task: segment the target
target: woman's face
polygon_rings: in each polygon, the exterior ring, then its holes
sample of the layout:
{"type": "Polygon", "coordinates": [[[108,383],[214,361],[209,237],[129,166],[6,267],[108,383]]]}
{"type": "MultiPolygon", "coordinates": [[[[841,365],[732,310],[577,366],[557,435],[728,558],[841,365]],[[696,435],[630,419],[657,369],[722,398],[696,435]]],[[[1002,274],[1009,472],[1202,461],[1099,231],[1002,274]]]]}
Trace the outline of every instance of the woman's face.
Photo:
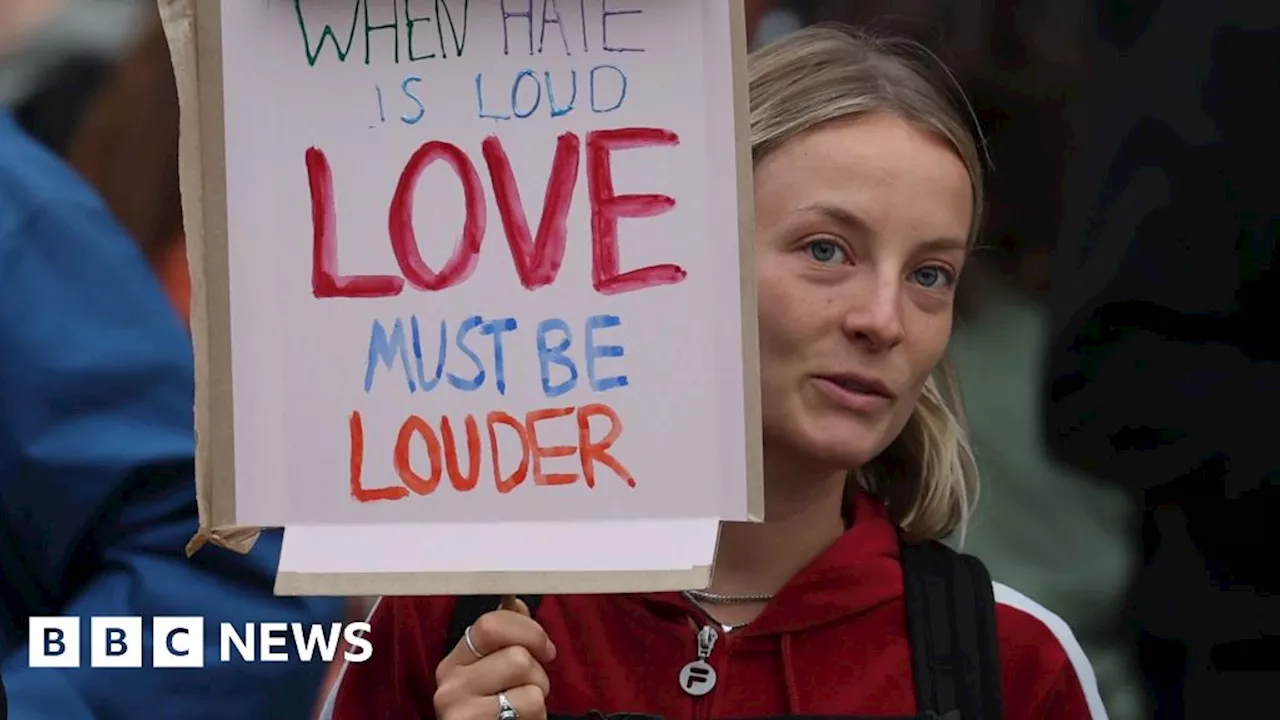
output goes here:
{"type": "Polygon", "coordinates": [[[759,312],[764,435],[770,451],[833,470],[858,468],[882,452],[903,430],[932,371],[943,357],[951,330],[955,284],[964,263],[972,213],[973,193],[964,163],[945,141],[887,114],[828,124],[786,143],[757,164],[755,175],[759,312]]]}

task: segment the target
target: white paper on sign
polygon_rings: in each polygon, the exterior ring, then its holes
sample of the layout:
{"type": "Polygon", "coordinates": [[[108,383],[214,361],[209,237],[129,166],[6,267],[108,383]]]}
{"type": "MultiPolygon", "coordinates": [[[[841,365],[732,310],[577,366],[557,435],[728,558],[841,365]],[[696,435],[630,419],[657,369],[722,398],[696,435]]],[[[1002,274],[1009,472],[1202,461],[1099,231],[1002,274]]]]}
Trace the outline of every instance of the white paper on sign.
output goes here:
{"type": "Polygon", "coordinates": [[[292,594],[300,589],[327,595],[341,590],[341,575],[359,575],[364,579],[360,586],[379,585],[390,589],[381,594],[423,594],[428,593],[471,594],[673,590],[707,586],[720,523],[713,519],[611,523],[532,523],[347,526],[296,526],[285,529],[279,571],[283,590],[292,594]]]}
{"type": "Polygon", "coordinates": [[[679,0],[433,0],[300,0],[223,2],[216,11],[225,153],[226,247],[234,437],[234,525],[288,528],[281,572],[301,575],[670,571],[706,574],[721,520],[745,521],[759,506],[753,281],[749,235],[749,152],[744,151],[740,12],[735,3],[679,0]],[[490,537],[463,550],[456,537],[490,537]]]}

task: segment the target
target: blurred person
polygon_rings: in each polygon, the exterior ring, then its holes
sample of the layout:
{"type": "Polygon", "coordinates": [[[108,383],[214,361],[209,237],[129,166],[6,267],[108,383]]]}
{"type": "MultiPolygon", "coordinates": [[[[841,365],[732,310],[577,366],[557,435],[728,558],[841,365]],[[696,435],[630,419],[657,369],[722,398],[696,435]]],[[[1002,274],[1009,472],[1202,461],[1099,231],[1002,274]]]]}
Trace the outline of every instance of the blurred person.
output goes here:
{"type": "Polygon", "coordinates": [[[807,23],[807,17],[793,0],[761,3],[758,22],[750,31],[751,47],[764,46],[804,27],[807,23]]]}
{"type": "Polygon", "coordinates": [[[974,453],[983,481],[982,500],[964,539],[963,550],[983,559],[994,579],[1013,586],[1062,617],[1071,626],[1093,666],[1111,720],[1139,720],[1147,715],[1127,606],[1132,574],[1137,564],[1138,527],[1129,495],[1051,457],[1040,429],[1043,348],[1048,334],[1047,273],[1043,242],[1004,243],[1005,252],[983,246],[971,259],[949,352],[961,384],[974,453]]]}
{"type": "Polygon", "coordinates": [[[198,526],[193,477],[193,366],[189,338],[138,248],[99,197],[71,169],[19,127],[10,113],[0,113],[0,430],[0,646],[11,712],[15,718],[132,718],[150,715],[187,718],[308,718],[324,669],[322,664],[218,662],[218,623],[323,622],[340,619],[340,601],[274,597],[280,533],[265,533],[247,556],[209,546],[188,560],[183,549],[198,526]],[[151,616],[202,616],[206,619],[205,652],[215,658],[199,671],[152,669],[146,656],[143,668],[106,670],[89,668],[87,635],[80,669],[30,668],[28,618],[46,616],[80,616],[84,633],[90,616],[142,616],[149,657],[151,616]]]}
{"type": "Polygon", "coordinates": [[[1280,347],[1274,330],[1280,307],[1276,238],[1280,227],[1280,142],[1269,101],[1280,77],[1280,4],[1243,1],[1170,0],[1138,5],[1098,0],[1099,42],[1088,51],[1090,95],[1082,106],[1071,172],[1064,187],[1067,210],[1053,283],[1053,321],[1044,411],[1049,445],[1061,459],[1135,492],[1145,509],[1144,562],[1134,603],[1143,634],[1141,659],[1159,719],[1249,717],[1275,712],[1275,689],[1280,683],[1280,530],[1273,524],[1280,508],[1280,456],[1276,452],[1274,408],[1280,404],[1280,347]]]}
{"type": "Polygon", "coordinates": [[[22,41],[30,35],[34,29],[49,21],[60,10],[61,0],[11,0],[0,6],[0,58],[11,59],[22,41]]]}
{"type": "Polygon", "coordinates": [[[993,160],[983,245],[974,253],[958,300],[956,326],[949,350],[960,380],[974,451],[983,480],[982,500],[962,547],[987,563],[994,579],[1012,585],[1061,616],[1073,628],[1094,668],[1112,720],[1137,720],[1147,715],[1129,607],[1132,573],[1138,561],[1136,505],[1126,493],[1052,457],[1041,431],[1043,355],[1049,327],[1048,293],[1051,258],[1061,219],[1060,184],[1072,134],[1064,112],[1079,83],[1081,50],[1086,31],[1079,20],[1088,9],[1081,0],[1003,0],[978,9],[953,5],[874,0],[857,6],[865,18],[892,18],[900,28],[915,26],[917,36],[948,58],[965,58],[960,64],[993,160]]]}
{"type": "MultiPolygon", "coordinates": [[[[179,180],[179,108],[176,85],[167,40],[158,16],[152,15],[135,45],[122,57],[89,105],[68,150],[69,162],[97,190],[118,222],[139,246],[184,324],[190,324],[191,279],[188,269],[179,180]]],[[[357,598],[348,604],[345,620],[363,620],[368,614],[368,602],[357,598]]],[[[316,697],[321,699],[336,670],[332,669],[316,697]]]]}
{"type": "MultiPolygon", "coordinates": [[[[914,642],[924,630],[910,598],[938,578],[911,570],[913,559],[965,525],[977,488],[976,470],[943,358],[950,334],[956,287],[981,224],[982,164],[976,141],[946,90],[931,81],[911,47],[829,27],[804,29],[752,54],[749,64],[755,204],[767,522],[724,524],[710,590],[679,593],[549,596],[491,611],[484,598],[383,597],[372,615],[370,639],[380,650],[370,661],[347,667],[327,714],[340,720],[370,717],[459,720],[536,720],[547,717],[904,717],[1039,720],[1106,718],[1087,660],[1064,623],[1021,594],[996,584],[992,613],[932,625],[933,641],[914,642]],[[940,701],[943,669],[983,668],[975,683],[1004,690],[977,708],[940,701]],[[978,655],[966,653],[966,639],[985,630],[990,643],[978,655]],[[709,685],[690,683],[692,668],[700,668],[709,685]]],[[[961,609],[984,591],[972,575],[968,586],[952,585],[943,604],[961,609]]]]}
{"type": "Polygon", "coordinates": [[[108,66],[132,41],[152,0],[3,0],[0,4],[0,107],[9,107],[21,125],[33,136],[61,154],[75,127],[86,98],[90,97],[108,66]]]}
{"type": "Polygon", "coordinates": [[[749,42],[757,36],[759,24],[762,18],[769,13],[775,4],[775,0],[744,0],[746,35],[749,42]]]}
{"type": "Polygon", "coordinates": [[[179,177],[179,108],[176,85],[167,40],[157,14],[152,16],[133,47],[113,67],[97,93],[88,102],[77,132],[70,139],[67,156],[69,162],[98,193],[117,221],[143,252],[184,323],[189,323],[191,286],[186,254],[179,177]]]}

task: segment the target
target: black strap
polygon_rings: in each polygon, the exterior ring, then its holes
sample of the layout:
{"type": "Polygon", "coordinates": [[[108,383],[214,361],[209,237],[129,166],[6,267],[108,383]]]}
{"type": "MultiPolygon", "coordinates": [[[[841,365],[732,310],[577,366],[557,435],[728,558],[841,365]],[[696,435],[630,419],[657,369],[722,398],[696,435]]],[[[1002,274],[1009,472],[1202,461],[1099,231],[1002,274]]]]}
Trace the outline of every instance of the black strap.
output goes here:
{"type": "MultiPolygon", "coordinates": [[[[449,624],[444,653],[448,654],[462,639],[466,629],[486,613],[498,609],[502,597],[495,595],[456,596],[449,624]]],[[[522,595],[518,597],[525,602],[534,618],[542,598],[540,595],[522,595]]]]}
{"type": "Polygon", "coordinates": [[[977,558],[961,554],[940,543],[902,544],[902,558],[908,635],[911,647],[918,711],[923,717],[947,720],[1003,720],[1003,709],[993,589],[989,572],[977,558]]]}

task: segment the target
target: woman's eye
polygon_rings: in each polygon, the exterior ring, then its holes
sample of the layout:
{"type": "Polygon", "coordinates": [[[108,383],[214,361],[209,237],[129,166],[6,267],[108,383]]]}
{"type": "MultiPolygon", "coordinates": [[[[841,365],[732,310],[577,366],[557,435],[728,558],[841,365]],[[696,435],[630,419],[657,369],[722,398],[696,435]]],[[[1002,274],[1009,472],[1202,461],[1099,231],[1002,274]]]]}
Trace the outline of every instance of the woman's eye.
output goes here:
{"type": "Polygon", "coordinates": [[[812,258],[821,263],[830,263],[844,260],[845,255],[844,251],[834,242],[823,240],[817,240],[808,244],[807,249],[812,258]]]}
{"type": "Polygon", "coordinates": [[[954,283],[954,276],[949,270],[940,266],[926,266],[913,271],[912,278],[916,283],[926,288],[937,288],[949,286],[954,283]]]}

